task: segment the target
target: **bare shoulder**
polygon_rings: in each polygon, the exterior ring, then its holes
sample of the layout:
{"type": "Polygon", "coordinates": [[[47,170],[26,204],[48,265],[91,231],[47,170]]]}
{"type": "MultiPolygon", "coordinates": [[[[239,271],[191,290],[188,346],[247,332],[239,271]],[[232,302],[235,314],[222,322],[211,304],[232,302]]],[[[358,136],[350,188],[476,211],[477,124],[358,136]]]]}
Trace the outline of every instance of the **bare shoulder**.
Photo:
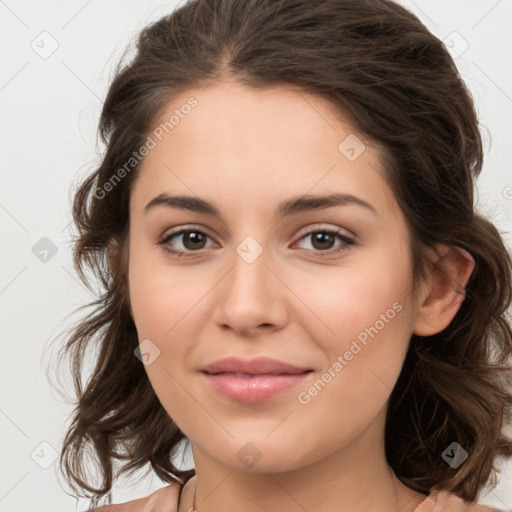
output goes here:
{"type": "Polygon", "coordinates": [[[181,485],[177,484],[170,484],[155,491],[146,497],[119,504],[107,505],[87,511],[88,512],[178,512],[178,502],[180,494],[181,485]]]}

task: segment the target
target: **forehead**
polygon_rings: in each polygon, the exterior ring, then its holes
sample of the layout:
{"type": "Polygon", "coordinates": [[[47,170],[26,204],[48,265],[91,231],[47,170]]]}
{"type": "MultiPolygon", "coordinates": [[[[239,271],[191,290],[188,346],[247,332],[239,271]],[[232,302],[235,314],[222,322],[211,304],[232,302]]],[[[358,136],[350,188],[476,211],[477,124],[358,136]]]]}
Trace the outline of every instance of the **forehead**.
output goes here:
{"type": "Polygon", "coordinates": [[[197,89],[191,89],[174,97],[155,124],[155,129],[160,131],[162,138],[173,139],[175,144],[185,144],[184,150],[193,143],[200,144],[195,148],[219,149],[219,142],[224,150],[231,149],[239,154],[248,151],[257,152],[277,157],[284,151],[293,147],[299,153],[318,146],[322,141],[324,146],[331,145],[336,151],[339,139],[355,132],[338,108],[324,98],[301,91],[291,85],[286,85],[257,89],[245,86],[236,81],[227,81],[197,89]],[[196,105],[192,108],[187,107],[193,100],[196,105]],[[168,122],[172,118],[172,128],[168,122]]]}
{"type": "Polygon", "coordinates": [[[132,200],[137,203],[146,202],[162,192],[194,194],[208,199],[217,204],[225,203],[227,199],[243,210],[250,206],[255,210],[300,194],[328,193],[337,192],[356,195],[378,207],[390,209],[397,214],[393,193],[384,179],[379,156],[379,148],[356,132],[340,111],[327,99],[300,91],[290,86],[254,89],[235,82],[222,82],[202,88],[188,90],[174,97],[156,121],[150,135],[156,143],[140,165],[139,174],[132,193],[132,200]]]}

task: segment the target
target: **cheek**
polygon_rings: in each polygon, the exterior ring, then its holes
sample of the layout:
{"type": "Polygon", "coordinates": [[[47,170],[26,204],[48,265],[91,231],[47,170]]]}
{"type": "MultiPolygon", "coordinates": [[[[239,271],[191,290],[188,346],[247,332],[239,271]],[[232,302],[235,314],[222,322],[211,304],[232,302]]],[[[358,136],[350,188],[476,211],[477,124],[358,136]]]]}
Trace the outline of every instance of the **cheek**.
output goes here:
{"type": "Polygon", "coordinates": [[[325,354],[325,366],[318,372],[317,379],[304,388],[297,390],[297,400],[301,422],[297,437],[301,431],[323,431],[323,440],[315,441],[311,449],[315,451],[324,450],[329,451],[329,446],[348,443],[378,419],[383,422],[386,404],[400,374],[410,338],[410,324],[406,305],[383,292],[374,294],[371,301],[358,302],[366,296],[359,289],[359,295],[354,292],[350,300],[343,299],[341,303],[344,308],[326,317],[337,336],[325,336],[325,328],[316,330],[324,333],[316,339],[325,354]]]}
{"type": "Polygon", "coordinates": [[[165,255],[161,250],[148,249],[143,243],[139,244],[134,243],[130,250],[129,279],[130,302],[132,307],[135,322],[140,338],[145,337],[161,339],[171,336],[173,332],[191,325],[190,315],[194,315],[196,309],[200,309],[200,300],[208,291],[208,286],[205,280],[199,279],[199,272],[188,272],[178,265],[166,264],[165,255]]]}
{"type": "Polygon", "coordinates": [[[135,324],[141,348],[145,345],[151,355],[151,362],[144,367],[154,391],[164,408],[171,416],[180,429],[187,430],[191,408],[190,395],[183,389],[187,370],[184,365],[191,347],[190,341],[196,337],[195,329],[201,324],[195,315],[201,314],[201,304],[197,301],[205,292],[200,293],[184,276],[178,267],[163,266],[154,256],[155,251],[145,251],[143,245],[134,245],[130,251],[129,278],[130,300],[135,324]]]}
{"type": "MultiPolygon", "coordinates": [[[[319,383],[316,390],[305,390],[304,403],[321,391],[322,397],[317,400],[319,404],[336,403],[342,406],[343,414],[348,410],[356,412],[362,417],[373,414],[384,405],[398,378],[408,349],[413,323],[413,311],[410,293],[412,277],[406,251],[391,254],[383,251],[378,258],[372,259],[372,264],[360,261],[357,266],[333,269],[331,273],[319,279],[319,275],[309,277],[303,276],[301,287],[302,298],[315,314],[304,315],[301,320],[303,329],[311,334],[324,353],[323,379],[326,384],[319,383]]],[[[318,408],[318,414],[327,409],[318,408]]]]}
{"type": "Polygon", "coordinates": [[[309,314],[302,316],[307,323],[308,330],[314,329],[318,339],[331,340],[332,345],[341,348],[345,342],[358,337],[363,341],[369,330],[376,336],[375,327],[379,332],[380,340],[395,338],[400,332],[405,333],[412,329],[410,292],[412,276],[405,253],[402,258],[383,252],[379,258],[360,260],[353,264],[340,267],[332,267],[320,273],[303,273],[297,283],[297,293],[309,310],[309,314]]]}

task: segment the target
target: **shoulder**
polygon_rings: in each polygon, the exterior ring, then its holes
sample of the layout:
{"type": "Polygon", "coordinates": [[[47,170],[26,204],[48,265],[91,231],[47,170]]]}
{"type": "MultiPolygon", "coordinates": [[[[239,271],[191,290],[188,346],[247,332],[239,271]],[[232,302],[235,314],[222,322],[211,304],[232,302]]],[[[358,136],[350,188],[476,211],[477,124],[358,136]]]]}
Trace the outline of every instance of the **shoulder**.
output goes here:
{"type": "Polygon", "coordinates": [[[469,502],[450,492],[446,491],[431,491],[427,498],[416,507],[413,512],[501,512],[501,511],[481,504],[469,502]]]}

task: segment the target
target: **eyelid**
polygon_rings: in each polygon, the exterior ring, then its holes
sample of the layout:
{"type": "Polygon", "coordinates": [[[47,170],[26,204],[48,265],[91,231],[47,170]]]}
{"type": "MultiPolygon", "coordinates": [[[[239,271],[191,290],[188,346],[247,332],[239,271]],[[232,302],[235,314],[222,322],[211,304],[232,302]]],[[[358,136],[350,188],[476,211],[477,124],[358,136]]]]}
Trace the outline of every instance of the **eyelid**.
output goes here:
{"type": "Polygon", "coordinates": [[[302,229],[297,236],[300,238],[306,235],[312,234],[313,232],[322,231],[326,231],[335,232],[346,237],[352,239],[350,240],[356,241],[357,239],[356,235],[350,231],[345,228],[341,228],[340,226],[335,226],[318,223],[320,224],[316,224],[310,225],[302,229]]]}
{"type": "Polygon", "coordinates": [[[203,231],[206,231],[206,227],[205,229],[202,225],[196,224],[181,224],[174,227],[168,228],[164,231],[164,235],[161,236],[164,237],[172,233],[176,233],[186,229],[195,229],[203,231]]]}
{"type": "MultiPolygon", "coordinates": [[[[183,225],[171,230],[172,231],[166,231],[164,235],[160,239],[158,243],[160,244],[164,243],[173,237],[190,231],[200,233],[205,235],[211,239],[215,238],[209,233],[207,229],[201,226],[197,225],[183,225]]],[[[198,250],[194,252],[199,252],[198,250]]]]}

